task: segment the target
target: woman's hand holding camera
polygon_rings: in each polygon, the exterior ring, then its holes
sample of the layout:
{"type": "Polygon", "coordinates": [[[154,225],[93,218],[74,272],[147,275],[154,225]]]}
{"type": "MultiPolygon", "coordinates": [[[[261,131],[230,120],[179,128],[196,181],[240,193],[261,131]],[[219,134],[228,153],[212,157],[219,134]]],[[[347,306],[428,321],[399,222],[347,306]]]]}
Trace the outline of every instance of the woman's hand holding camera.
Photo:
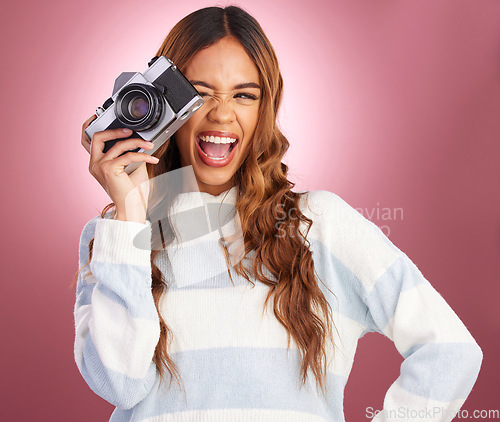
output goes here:
{"type": "Polygon", "coordinates": [[[82,126],[82,145],[90,154],[89,171],[105,190],[115,205],[116,209],[115,219],[145,223],[149,187],[146,163],[156,164],[160,160],[146,153],[130,152],[120,155],[126,151],[140,147],[146,150],[153,148],[153,143],[137,138],[128,139],[115,143],[107,152],[103,153],[105,141],[129,137],[132,131],[126,129],[112,129],[96,132],[91,143],[84,130],[96,116],[92,116],[82,126]],[[142,162],[142,164],[129,175],[124,170],[125,166],[134,162],[142,162]]]}

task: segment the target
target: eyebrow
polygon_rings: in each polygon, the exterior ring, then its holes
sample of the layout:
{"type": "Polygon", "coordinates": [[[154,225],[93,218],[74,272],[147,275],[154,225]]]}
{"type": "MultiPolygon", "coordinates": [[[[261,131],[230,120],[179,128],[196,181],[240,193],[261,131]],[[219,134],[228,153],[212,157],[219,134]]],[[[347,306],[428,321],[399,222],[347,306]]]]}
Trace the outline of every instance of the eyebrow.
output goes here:
{"type": "MultiPolygon", "coordinates": [[[[249,82],[245,83],[239,84],[233,87],[233,91],[234,90],[249,88],[256,88],[260,90],[260,86],[256,83],[252,82],[249,82]]],[[[206,82],[198,80],[191,80],[190,82],[193,86],[196,85],[208,88],[209,89],[215,90],[214,86],[206,82]]]]}

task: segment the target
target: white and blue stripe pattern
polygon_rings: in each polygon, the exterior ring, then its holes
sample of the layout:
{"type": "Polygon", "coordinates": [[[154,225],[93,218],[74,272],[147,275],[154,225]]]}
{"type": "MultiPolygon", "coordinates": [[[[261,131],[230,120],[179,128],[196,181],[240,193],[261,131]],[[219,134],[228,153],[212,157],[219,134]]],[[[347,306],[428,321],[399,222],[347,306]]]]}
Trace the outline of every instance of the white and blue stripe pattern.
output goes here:
{"type": "MultiPolygon", "coordinates": [[[[444,422],[453,420],[451,410],[458,410],[471,390],[478,374],[482,359],[482,352],[462,322],[406,255],[390,242],[378,228],[334,194],[326,191],[314,191],[301,201],[301,211],[314,221],[308,236],[321,288],[333,309],[335,350],[329,353],[327,401],[318,393],[313,375],[309,374],[306,386],[300,386],[300,355],[295,342],[287,352],[287,333],[274,316],[271,301],[263,307],[268,288],[257,281],[255,287],[232,270],[234,285],[229,278],[217,230],[182,243],[182,227],[178,227],[180,243],[160,253],[157,262],[170,286],[162,300],[160,310],[173,335],[169,351],[179,370],[186,391],[167,379],[161,386],[152,358],[160,333],[157,313],[151,293],[150,251],[133,243],[137,236],[150,240],[154,224],[129,222],[97,217],[87,223],[80,239],[80,267],[88,262],[88,242],[95,237],[90,276],[82,273],[77,284],[75,359],[82,376],[94,392],[116,406],[110,421],[185,422],[189,421],[308,422],[343,421],[343,391],[351,370],[359,337],[370,331],[379,332],[391,339],[404,359],[400,375],[386,393],[383,411],[372,420],[377,422],[396,421],[390,414],[400,408],[416,411],[439,407],[443,412],[425,420],[444,422]]],[[[235,204],[236,191],[235,187],[217,196],[196,192],[184,193],[174,205],[177,212],[219,202],[235,204]]],[[[174,213],[170,217],[174,224],[179,224],[174,213]]]]}

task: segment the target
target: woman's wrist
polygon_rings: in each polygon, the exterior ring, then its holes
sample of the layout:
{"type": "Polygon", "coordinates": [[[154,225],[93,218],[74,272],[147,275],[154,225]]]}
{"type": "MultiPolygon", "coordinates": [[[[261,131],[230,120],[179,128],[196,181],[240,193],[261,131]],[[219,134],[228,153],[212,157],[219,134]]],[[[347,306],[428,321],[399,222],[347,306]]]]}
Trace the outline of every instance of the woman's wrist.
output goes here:
{"type": "Polygon", "coordinates": [[[128,221],[138,222],[142,224],[146,224],[146,214],[145,212],[137,211],[132,211],[116,210],[114,218],[115,220],[128,221]]]}

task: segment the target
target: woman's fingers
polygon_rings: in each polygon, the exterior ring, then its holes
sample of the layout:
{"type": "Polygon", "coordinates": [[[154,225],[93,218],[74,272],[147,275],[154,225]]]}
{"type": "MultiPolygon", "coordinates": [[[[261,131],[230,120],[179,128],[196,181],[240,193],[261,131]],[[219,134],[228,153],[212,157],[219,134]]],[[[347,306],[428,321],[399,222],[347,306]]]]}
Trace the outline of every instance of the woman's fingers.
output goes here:
{"type": "MultiPolygon", "coordinates": [[[[128,129],[123,129],[110,129],[94,133],[93,138],[91,144],[91,164],[99,160],[104,157],[105,153],[103,152],[106,140],[107,141],[118,139],[125,138],[131,135],[132,131],[128,129]]],[[[118,142],[111,148],[113,148],[118,144],[119,149],[122,142],[118,142]]],[[[120,152],[124,152],[123,150],[120,152]]]]}
{"type": "Polygon", "coordinates": [[[83,133],[85,129],[91,122],[93,118],[89,118],[82,127],[82,145],[88,145],[90,154],[89,170],[92,175],[106,191],[115,205],[117,212],[117,216],[135,221],[144,221],[149,191],[148,173],[146,164],[157,164],[160,160],[145,152],[134,152],[134,150],[148,151],[154,148],[154,144],[139,138],[128,138],[133,132],[127,129],[110,129],[94,133],[91,143],[84,141],[83,133]],[[129,175],[125,172],[125,167],[133,163],[139,163],[138,167],[129,175]],[[109,150],[104,153],[105,141],[117,140],[109,150]]]}
{"type": "Polygon", "coordinates": [[[155,164],[159,162],[158,158],[152,156],[146,153],[129,152],[111,161],[107,161],[102,165],[113,162],[112,166],[113,170],[117,170],[124,171],[124,168],[128,165],[135,162],[141,162],[155,164]]]}
{"type": "Polygon", "coordinates": [[[119,157],[120,155],[124,153],[138,148],[142,148],[144,150],[148,150],[152,149],[154,145],[152,142],[146,141],[140,138],[132,138],[118,142],[116,142],[104,155],[103,159],[111,159],[119,157]]]}
{"type": "Polygon", "coordinates": [[[85,130],[90,124],[90,123],[98,117],[94,114],[83,123],[82,128],[81,143],[82,145],[87,151],[89,154],[91,151],[91,141],[90,139],[85,132],[85,130]]]}

